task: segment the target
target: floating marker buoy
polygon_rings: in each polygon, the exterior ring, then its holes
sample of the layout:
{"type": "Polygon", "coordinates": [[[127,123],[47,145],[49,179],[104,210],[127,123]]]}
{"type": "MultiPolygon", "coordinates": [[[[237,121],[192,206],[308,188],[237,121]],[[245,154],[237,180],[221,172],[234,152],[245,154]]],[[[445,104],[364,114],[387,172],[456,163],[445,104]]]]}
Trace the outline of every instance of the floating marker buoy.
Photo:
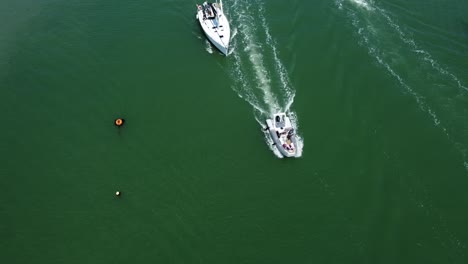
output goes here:
{"type": "Polygon", "coordinates": [[[114,122],[115,125],[119,127],[123,125],[125,121],[125,120],[121,118],[117,118],[114,122]]]}
{"type": "Polygon", "coordinates": [[[116,196],[120,196],[121,194],[118,190],[115,194],[116,196]]]}

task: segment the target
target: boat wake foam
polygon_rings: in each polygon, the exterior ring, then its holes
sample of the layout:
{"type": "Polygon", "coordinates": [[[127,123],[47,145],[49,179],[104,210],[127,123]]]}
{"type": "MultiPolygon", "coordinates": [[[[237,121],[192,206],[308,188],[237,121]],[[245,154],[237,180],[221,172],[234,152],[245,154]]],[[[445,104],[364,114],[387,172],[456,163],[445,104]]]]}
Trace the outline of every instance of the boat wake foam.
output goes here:
{"type": "Polygon", "coordinates": [[[373,10],[372,3],[373,5],[373,1],[371,0],[370,1],[366,0],[349,0],[352,2],[356,5],[362,7],[367,10],[373,10]]]}
{"type": "Polygon", "coordinates": [[[205,40],[205,49],[209,54],[213,54],[213,48],[211,43],[206,39],[205,40]]]}
{"type": "Polygon", "coordinates": [[[461,79],[434,58],[431,53],[421,47],[396,21],[392,13],[376,4],[371,0],[335,0],[338,10],[342,10],[350,20],[358,36],[358,43],[368,49],[368,54],[393,77],[404,91],[414,98],[419,108],[431,118],[434,125],[440,129],[452,144],[459,152],[463,160],[463,166],[468,173],[468,161],[466,135],[447,124],[461,124],[468,125],[464,118],[464,114],[459,112],[467,98],[468,89],[461,79]],[[412,67],[415,74],[410,75],[400,66],[411,62],[419,64],[412,67]],[[447,90],[457,96],[447,98],[447,90]],[[445,91],[441,91],[440,87],[444,87],[445,91]],[[424,90],[417,87],[425,87],[424,90]]]}
{"type": "MultiPolygon", "coordinates": [[[[265,16],[264,3],[257,0],[236,0],[226,10],[227,13],[231,11],[237,14],[233,17],[233,24],[238,26],[238,28],[233,28],[233,35],[231,40],[232,54],[230,74],[236,84],[231,87],[236,93],[253,107],[255,118],[262,128],[265,126],[265,120],[278,112],[287,112],[298,132],[298,121],[296,113],[292,111],[291,107],[294,101],[295,95],[295,90],[291,84],[287,71],[279,57],[275,41],[271,35],[265,16]]],[[[265,130],[265,141],[276,156],[282,157],[277,148],[272,145],[273,141],[265,130]]],[[[298,156],[302,156],[303,141],[301,136],[297,135],[297,145],[298,156]]]]}

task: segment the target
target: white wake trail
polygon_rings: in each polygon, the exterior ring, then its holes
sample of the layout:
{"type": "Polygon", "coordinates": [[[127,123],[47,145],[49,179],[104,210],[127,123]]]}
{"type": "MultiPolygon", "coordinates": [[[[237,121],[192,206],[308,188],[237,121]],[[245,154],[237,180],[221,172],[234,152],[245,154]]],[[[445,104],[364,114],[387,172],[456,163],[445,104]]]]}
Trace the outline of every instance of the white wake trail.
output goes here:
{"type": "MultiPolygon", "coordinates": [[[[391,66],[385,59],[386,50],[380,51],[374,42],[369,37],[375,35],[377,31],[372,26],[369,22],[363,26],[355,10],[350,8],[345,10],[347,10],[347,14],[351,19],[351,24],[353,25],[361,39],[362,44],[367,48],[370,56],[376,59],[376,60],[382,67],[386,69],[388,73],[396,79],[401,87],[414,98],[419,108],[430,116],[435,126],[440,128],[449,141],[459,152],[463,159],[463,165],[468,172],[468,157],[466,149],[464,146],[451,136],[448,130],[442,123],[435,111],[428,105],[424,96],[415,91],[391,66]]],[[[420,49],[413,39],[408,38],[398,25],[391,18],[386,11],[379,7],[372,5],[370,9],[366,7],[366,10],[376,11],[387,21],[387,25],[394,29],[403,43],[407,44],[410,49],[415,53],[424,55],[423,61],[428,61],[435,71],[451,77],[453,81],[457,82],[459,88],[466,89],[456,76],[445,70],[437,63],[427,51],[420,49]]],[[[339,10],[343,8],[343,0],[338,0],[335,2],[339,10]]],[[[349,0],[355,3],[356,3],[356,0],[349,0]]]]}
{"type": "MultiPolygon", "coordinates": [[[[265,120],[272,117],[274,113],[280,112],[288,112],[294,119],[294,125],[298,126],[297,115],[291,111],[291,107],[294,101],[295,91],[291,84],[286,70],[278,55],[276,44],[271,35],[269,27],[266,20],[264,7],[262,2],[246,0],[238,0],[233,2],[231,7],[237,15],[233,21],[235,33],[231,39],[232,51],[230,55],[233,59],[233,68],[230,74],[237,83],[232,89],[237,92],[239,96],[249,103],[254,109],[254,116],[256,120],[262,128],[265,126],[265,120]],[[272,86],[278,81],[280,82],[279,93],[275,92],[272,86]],[[273,67],[269,67],[273,59],[273,67]],[[272,59],[267,56],[272,53],[272,59]]],[[[268,133],[264,131],[266,143],[278,158],[282,156],[274,145],[268,133]]],[[[303,140],[298,134],[298,153],[302,153],[303,140]]]]}
{"type": "MultiPolygon", "coordinates": [[[[284,97],[286,98],[286,102],[285,106],[281,110],[282,112],[286,112],[290,110],[290,108],[294,101],[295,95],[295,90],[293,89],[289,79],[288,74],[282,62],[278,57],[278,51],[277,53],[276,43],[273,39],[270,33],[269,27],[264,16],[261,16],[262,26],[265,31],[266,37],[266,43],[268,44],[272,51],[275,67],[280,79],[282,85],[280,88],[282,89],[284,97]]],[[[262,5],[260,8],[261,13],[265,13],[262,5]]]]}
{"type": "Polygon", "coordinates": [[[468,88],[464,85],[462,83],[459,78],[452,73],[445,69],[448,67],[443,66],[433,58],[431,54],[418,46],[414,40],[406,36],[406,35],[401,29],[399,25],[395,23],[389,15],[387,11],[379,7],[376,7],[376,11],[377,9],[383,17],[387,20],[389,25],[399,34],[401,40],[411,47],[412,51],[417,54],[421,54],[423,60],[431,65],[433,69],[442,74],[449,77],[452,81],[456,83],[458,87],[468,92],[468,88]]]}
{"type": "MultiPolygon", "coordinates": [[[[375,11],[385,19],[390,27],[397,33],[402,41],[410,47],[413,52],[420,56],[420,59],[424,62],[428,64],[436,71],[440,74],[444,75],[451,79],[456,84],[458,88],[464,90],[464,92],[468,92],[468,87],[464,85],[460,79],[454,74],[448,70],[446,66],[441,65],[438,61],[435,60],[431,54],[427,51],[421,48],[414,40],[407,36],[396,22],[392,19],[387,10],[384,9],[378,6],[371,0],[348,0],[356,5],[360,6],[364,8],[368,11],[375,11]]],[[[336,2],[337,6],[341,9],[343,5],[343,0],[337,0],[336,2]]]]}
{"type": "Polygon", "coordinates": [[[209,54],[213,54],[213,50],[212,45],[206,38],[205,43],[205,49],[209,54]]]}

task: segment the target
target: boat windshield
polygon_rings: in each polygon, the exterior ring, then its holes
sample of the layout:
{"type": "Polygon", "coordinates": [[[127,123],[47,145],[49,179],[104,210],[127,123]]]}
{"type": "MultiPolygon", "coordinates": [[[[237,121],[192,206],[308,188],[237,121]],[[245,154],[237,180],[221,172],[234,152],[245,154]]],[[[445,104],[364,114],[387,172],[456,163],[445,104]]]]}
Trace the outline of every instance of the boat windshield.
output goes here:
{"type": "Polygon", "coordinates": [[[283,128],[285,125],[285,120],[283,115],[277,115],[275,118],[275,126],[278,128],[283,128]]]}

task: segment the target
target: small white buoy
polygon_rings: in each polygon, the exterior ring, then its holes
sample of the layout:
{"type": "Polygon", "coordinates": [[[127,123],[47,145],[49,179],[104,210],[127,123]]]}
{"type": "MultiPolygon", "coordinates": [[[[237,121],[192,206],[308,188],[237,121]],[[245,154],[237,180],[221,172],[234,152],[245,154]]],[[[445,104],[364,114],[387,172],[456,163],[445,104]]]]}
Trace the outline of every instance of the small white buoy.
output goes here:
{"type": "Polygon", "coordinates": [[[114,194],[117,196],[120,196],[121,193],[118,191],[114,194]]]}

